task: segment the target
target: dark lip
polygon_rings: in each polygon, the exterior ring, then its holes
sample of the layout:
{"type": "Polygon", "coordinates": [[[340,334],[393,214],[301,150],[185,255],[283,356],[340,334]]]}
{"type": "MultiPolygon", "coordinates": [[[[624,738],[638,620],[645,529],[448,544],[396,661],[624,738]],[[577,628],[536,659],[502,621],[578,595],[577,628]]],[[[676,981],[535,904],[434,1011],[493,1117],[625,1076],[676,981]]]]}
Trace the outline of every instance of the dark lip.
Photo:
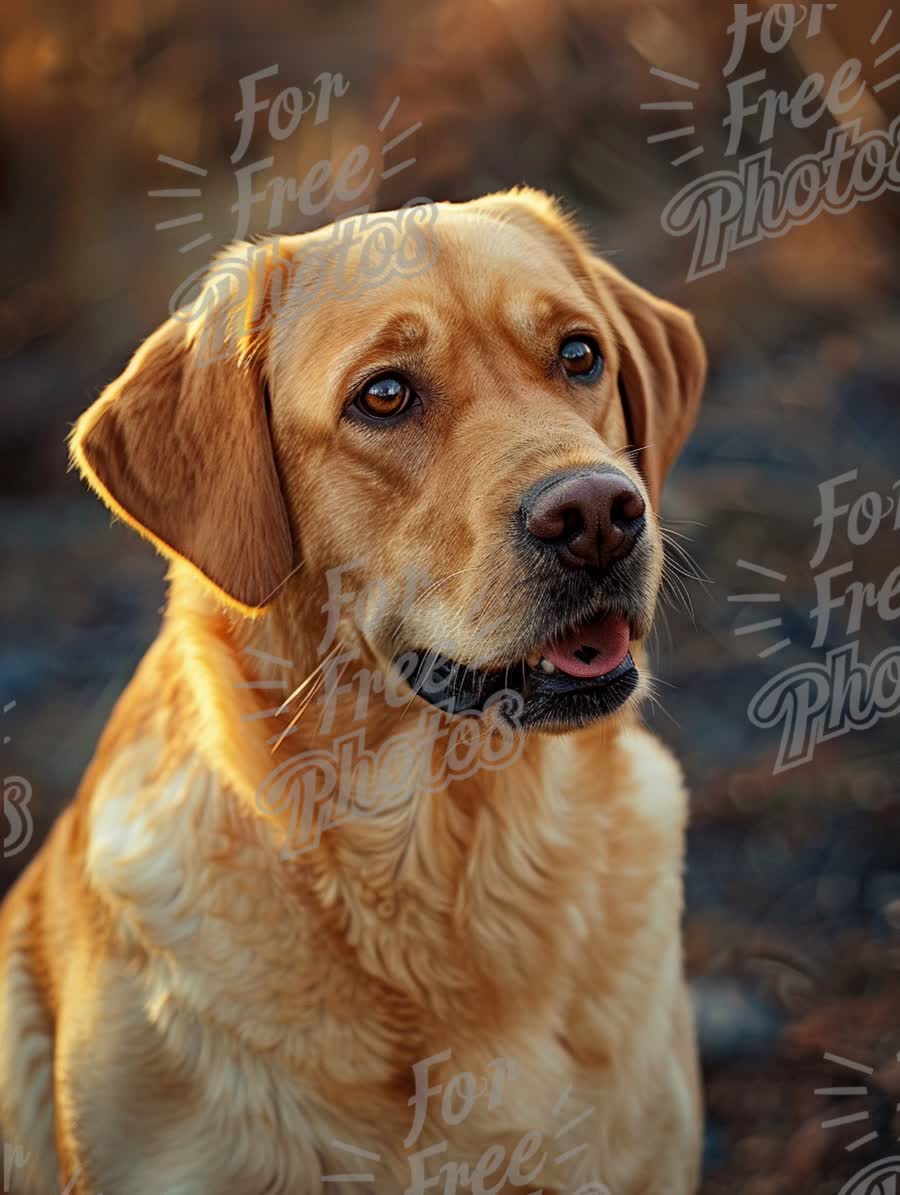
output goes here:
{"type": "MultiPolygon", "coordinates": [[[[393,662],[401,667],[406,682],[417,695],[437,708],[457,715],[482,713],[489,704],[496,707],[512,722],[524,728],[575,729],[616,712],[638,687],[639,674],[630,651],[617,667],[602,676],[587,678],[573,677],[561,672],[547,673],[538,665],[528,665],[523,658],[513,664],[492,669],[483,669],[465,665],[434,649],[416,649],[398,653],[393,662]],[[500,693],[510,697],[506,702],[500,693]]],[[[560,628],[548,641],[564,638],[567,631],[560,628]]]]}

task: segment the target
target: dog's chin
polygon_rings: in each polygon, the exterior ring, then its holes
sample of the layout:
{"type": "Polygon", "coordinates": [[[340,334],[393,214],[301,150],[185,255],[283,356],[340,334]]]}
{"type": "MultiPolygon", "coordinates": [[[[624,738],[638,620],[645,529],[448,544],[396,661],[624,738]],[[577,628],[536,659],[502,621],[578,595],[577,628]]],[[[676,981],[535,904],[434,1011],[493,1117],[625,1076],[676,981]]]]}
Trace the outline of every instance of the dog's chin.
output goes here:
{"type": "Polygon", "coordinates": [[[564,627],[516,659],[482,666],[463,664],[435,648],[405,651],[394,658],[408,685],[420,698],[451,714],[470,715],[494,712],[520,728],[562,734],[616,714],[638,691],[641,678],[632,653],[644,631],[621,615],[601,614],[574,626],[564,627]]]}

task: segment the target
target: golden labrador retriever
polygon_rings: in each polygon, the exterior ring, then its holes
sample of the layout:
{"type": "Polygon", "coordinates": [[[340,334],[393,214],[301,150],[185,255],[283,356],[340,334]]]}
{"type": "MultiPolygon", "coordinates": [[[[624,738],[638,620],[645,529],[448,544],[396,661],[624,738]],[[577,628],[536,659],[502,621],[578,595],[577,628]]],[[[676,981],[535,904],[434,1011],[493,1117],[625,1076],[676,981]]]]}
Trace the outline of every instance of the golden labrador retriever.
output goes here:
{"type": "Polygon", "coordinates": [[[678,765],[638,720],[663,553],[656,510],[663,479],[695,419],[706,363],[691,316],[641,290],[595,256],[549,198],[526,190],[433,209],[427,268],[411,269],[402,252],[371,286],[373,247],[332,228],[246,249],[247,273],[214,267],[198,301],[157,330],[73,430],[73,459],[101,498],[172,560],[163,628],[114,711],[77,797],[4,905],[0,925],[0,1126],[11,1190],[116,1195],[596,1192],[630,1195],[695,1191],[701,1126],[693,1029],[683,975],[680,934],[685,797],[678,765]]]}

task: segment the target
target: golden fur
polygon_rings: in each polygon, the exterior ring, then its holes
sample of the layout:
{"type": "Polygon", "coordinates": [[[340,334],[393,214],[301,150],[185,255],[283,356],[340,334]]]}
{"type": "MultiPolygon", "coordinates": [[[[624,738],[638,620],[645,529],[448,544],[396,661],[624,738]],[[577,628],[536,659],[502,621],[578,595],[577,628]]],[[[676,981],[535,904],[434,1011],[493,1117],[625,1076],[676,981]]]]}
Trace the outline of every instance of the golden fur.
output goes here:
{"type": "MultiPolygon", "coordinates": [[[[549,199],[528,190],[438,209],[431,268],[271,319],[224,323],[227,353],[203,362],[198,328],[174,318],[153,335],[74,429],[73,454],[88,481],[114,509],[170,557],[170,594],[161,631],[117,706],[77,795],[0,914],[0,1137],[29,1155],[13,1172],[13,1191],[45,1195],[66,1185],[81,1194],[394,1195],[409,1188],[415,1063],[451,1052],[427,1072],[433,1084],[468,1071],[479,1080],[506,1058],[516,1073],[492,1108],[484,1097],[455,1125],[433,1098],[415,1150],[448,1142],[433,1164],[503,1158],[461,1190],[573,1192],[593,1180],[618,1195],[695,1191],[701,1129],[692,1023],[682,972],[680,929],[685,796],[677,763],[639,724],[636,696],[614,715],[572,734],[527,734],[513,763],[389,801],[373,816],[333,826],[305,853],[287,851],[289,804],[259,800],[273,769],[359,725],[371,750],[404,731],[422,755],[446,748],[420,735],[422,701],[360,700],[360,686],[387,668],[390,642],[434,643],[451,635],[456,657],[471,664],[513,658],[536,614],[503,534],[525,488],[549,471],[612,461],[653,501],[694,417],[704,377],[704,352],[689,315],[641,290],[594,256],[549,199]],[[339,419],[344,394],[368,369],[417,368],[438,397],[416,432],[378,433],[339,419]],[[606,370],[591,395],[570,393],[541,364],[570,319],[593,331],[605,351],[606,370]],[[328,571],[353,561],[345,588],[386,579],[387,602],[342,606],[334,647],[354,660],[323,684],[328,571]],[[503,1167],[525,1133],[541,1133],[546,1163],[532,1181],[503,1167]],[[397,596],[411,565],[431,579],[402,610],[397,596]],[[282,716],[269,710],[316,673],[282,716]],[[322,1179],[362,1171],[375,1177],[367,1184],[322,1179]],[[321,728],[322,705],[310,695],[331,699],[331,726],[321,728]]],[[[650,513],[649,608],[661,578],[660,530],[650,513]]],[[[321,232],[281,243],[290,257],[322,242],[321,232]]]]}

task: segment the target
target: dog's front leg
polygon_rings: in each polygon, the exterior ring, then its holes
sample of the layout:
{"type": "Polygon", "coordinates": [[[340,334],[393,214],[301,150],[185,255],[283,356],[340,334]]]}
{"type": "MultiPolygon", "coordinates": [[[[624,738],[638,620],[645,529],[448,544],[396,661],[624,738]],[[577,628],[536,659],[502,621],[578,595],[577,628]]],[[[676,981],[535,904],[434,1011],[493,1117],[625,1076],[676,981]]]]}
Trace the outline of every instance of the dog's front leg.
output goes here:
{"type": "MultiPolygon", "coordinates": [[[[144,1124],[134,1114],[139,1111],[137,1102],[124,1104],[113,1096],[110,1101],[98,1082],[96,1102],[59,1098],[56,1138],[59,1167],[59,1192],[63,1195],[175,1195],[219,1195],[231,1189],[221,1164],[224,1142],[213,1140],[205,1125],[188,1116],[183,1118],[176,1104],[165,1118],[152,1109],[144,1124]]],[[[123,1083],[140,1090],[140,1078],[123,1068],[123,1083]]],[[[39,1195],[57,1195],[43,1190],[39,1195]]]]}
{"type": "Polygon", "coordinates": [[[60,1182],[58,1189],[72,1195],[220,1195],[229,1189],[230,1140],[223,1132],[201,1082],[185,1066],[170,1035],[146,1016],[146,986],[139,971],[130,971],[121,961],[108,958],[92,968],[84,967],[61,1001],[55,1061],[56,1136],[60,1182]]]}

